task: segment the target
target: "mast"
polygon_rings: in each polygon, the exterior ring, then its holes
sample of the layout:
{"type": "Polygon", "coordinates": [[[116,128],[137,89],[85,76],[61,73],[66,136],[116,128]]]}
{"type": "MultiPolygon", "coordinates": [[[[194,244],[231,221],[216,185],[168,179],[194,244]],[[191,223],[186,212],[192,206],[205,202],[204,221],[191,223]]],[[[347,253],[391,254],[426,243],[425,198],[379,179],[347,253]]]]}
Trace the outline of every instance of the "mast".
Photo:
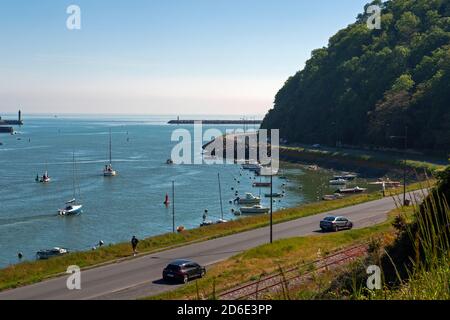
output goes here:
{"type": "Polygon", "coordinates": [[[175,233],[175,181],[172,181],[172,221],[173,233],[175,233]]]}
{"type": "Polygon", "coordinates": [[[220,199],[221,213],[221,217],[222,221],[224,217],[223,207],[223,203],[222,199],[221,188],[220,173],[218,173],[219,190],[220,199]]]}
{"type": "Polygon", "coordinates": [[[110,127],[110,132],[109,147],[109,153],[110,165],[112,165],[112,136],[111,129],[110,127]]]}
{"type": "Polygon", "coordinates": [[[73,199],[76,199],[76,187],[75,178],[76,180],[75,175],[75,151],[73,151],[73,199]]]}

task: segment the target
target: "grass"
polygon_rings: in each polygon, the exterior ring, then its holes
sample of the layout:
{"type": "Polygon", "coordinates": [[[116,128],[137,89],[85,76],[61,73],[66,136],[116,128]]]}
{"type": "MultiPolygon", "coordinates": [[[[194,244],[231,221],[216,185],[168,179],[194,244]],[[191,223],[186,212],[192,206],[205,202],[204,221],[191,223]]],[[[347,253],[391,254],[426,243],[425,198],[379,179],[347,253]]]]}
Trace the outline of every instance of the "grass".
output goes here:
{"type": "Polygon", "coordinates": [[[198,280],[176,290],[148,298],[155,300],[182,300],[204,298],[211,299],[214,291],[222,292],[248,282],[257,280],[262,276],[276,272],[282,269],[311,262],[330,253],[357,243],[364,243],[375,237],[392,237],[394,230],[391,224],[398,211],[394,210],[389,216],[388,221],[378,225],[362,229],[355,229],[350,231],[313,236],[285,239],[277,241],[272,244],[263,245],[244,252],[217,264],[208,269],[207,276],[202,279],[198,280]]]}
{"type": "MultiPolygon", "coordinates": [[[[43,261],[32,261],[10,266],[0,270],[0,290],[18,287],[38,282],[64,273],[69,265],[76,265],[83,269],[104,264],[132,258],[130,245],[126,242],[103,247],[99,250],[72,253],[65,256],[43,261]]],[[[269,222],[267,216],[257,216],[240,219],[223,224],[189,230],[175,234],[167,234],[156,236],[143,240],[139,244],[139,250],[141,254],[148,254],[174,247],[212,239],[267,226],[269,222]]],[[[319,202],[279,211],[274,214],[274,224],[288,221],[366,202],[381,199],[381,193],[372,193],[359,195],[328,202],[319,202]]],[[[418,183],[408,186],[408,190],[415,190],[421,188],[421,184],[418,183]]],[[[392,192],[399,192],[402,190],[393,190],[392,192]]]]}
{"type": "Polygon", "coordinates": [[[437,191],[432,193],[422,204],[418,200],[407,210],[397,209],[406,222],[404,226],[396,229],[396,236],[390,245],[377,251],[377,255],[349,266],[346,270],[334,275],[330,281],[329,275],[324,275],[320,281],[330,283],[325,287],[320,289],[308,287],[288,294],[295,299],[319,299],[390,300],[450,300],[450,208],[446,199],[437,191]],[[383,288],[379,290],[368,290],[365,286],[367,275],[364,268],[372,264],[378,264],[383,269],[383,288]],[[402,268],[406,268],[406,272],[401,272],[402,268]],[[396,281],[386,280],[396,278],[396,281]]]}
{"type": "MultiPolygon", "coordinates": [[[[397,168],[401,168],[404,163],[401,154],[389,154],[384,152],[344,149],[346,150],[330,150],[301,147],[288,147],[284,146],[280,148],[280,154],[290,156],[300,156],[302,155],[308,158],[325,160],[328,159],[338,160],[339,159],[345,162],[366,164],[366,166],[370,164],[381,167],[385,165],[390,165],[397,168]]],[[[424,160],[420,157],[416,155],[408,155],[408,158],[413,158],[406,160],[406,164],[409,169],[419,172],[425,171],[428,173],[433,173],[446,167],[444,164],[434,163],[430,161],[424,160]]],[[[435,162],[446,162],[441,160],[435,162]]]]}

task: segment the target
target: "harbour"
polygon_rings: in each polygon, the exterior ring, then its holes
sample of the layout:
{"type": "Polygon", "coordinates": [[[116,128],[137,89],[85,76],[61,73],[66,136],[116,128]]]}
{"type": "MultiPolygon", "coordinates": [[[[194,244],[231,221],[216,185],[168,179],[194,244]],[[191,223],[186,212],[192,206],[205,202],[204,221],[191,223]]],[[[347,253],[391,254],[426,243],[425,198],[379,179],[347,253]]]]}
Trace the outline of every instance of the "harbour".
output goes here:
{"type": "MultiPolygon", "coordinates": [[[[132,235],[144,238],[173,231],[172,200],[172,181],[176,192],[175,228],[196,229],[203,221],[203,213],[208,210],[206,220],[211,221],[239,219],[239,206],[233,202],[237,197],[244,198],[247,192],[260,199],[260,204],[265,208],[270,206],[270,198],[265,196],[268,192],[268,177],[258,177],[252,170],[244,170],[241,165],[168,165],[166,161],[175,143],[170,140],[173,129],[163,117],[83,117],[27,116],[26,125],[19,128],[16,135],[5,135],[0,150],[0,201],[0,267],[34,259],[37,251],[57,247],[72,251],[89,250],[101,241],[107,244],[129,241],[132,235]],[[76,216],[58,216],[58,211],[65,202],[73,198],[73,158],[75,154],[76,176],[80,192],[76,194],[83,206],[83,213],[76,216]],[[111,162],[118,174],[113,177],[105,176],[104,167],[111,162]],[[43,172],[45,177],[52,178],[49,183],[36,183],[35,179],[43,180],[43,172]],[[217,174],[220,174],[221,195],[218,188],[217,174]],[[22,261],[17,258],[17,252],[24,254],[22,261]],[[165,205],[167,194],[170,204],[165,205]]],[[[322,196],[333,192],[336,188],[327,184],[334,174],[330,171],[314,170],[287,163],[282,169],[282,175],[273,179],[273,192],[284,196],[275,198],[273,204],[274,211],[320,200],[322,196]]],[[[190,126],[181,126],[191,131],[190,126]]],[[[231,129],[241,126],[226,126],[231,129]]],[[[251,208],[254,204],[242,205],[251,208]]],[[[380,186],[372,186],[373,191],[380,186]]],[[[205,129],[212,128],[206,124],[205,129]]]]}

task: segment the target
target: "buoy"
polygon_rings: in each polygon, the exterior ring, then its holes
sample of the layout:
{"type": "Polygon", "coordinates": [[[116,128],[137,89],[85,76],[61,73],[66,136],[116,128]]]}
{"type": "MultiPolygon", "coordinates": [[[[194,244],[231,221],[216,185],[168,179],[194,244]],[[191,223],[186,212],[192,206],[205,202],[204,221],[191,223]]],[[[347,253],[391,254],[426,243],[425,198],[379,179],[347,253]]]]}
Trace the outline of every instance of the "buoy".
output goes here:
{"type": "Polygon", "coordinates": [[[22,252],[19,252],[18,254],[18,258],[21,259],[23,258],[23,256],[22,252]]]}
{"type": "Polygon", "coordinates": [[[167,207],[170,203],[170,202],[168,194],[166,194],[164,203],[167,207]]]}

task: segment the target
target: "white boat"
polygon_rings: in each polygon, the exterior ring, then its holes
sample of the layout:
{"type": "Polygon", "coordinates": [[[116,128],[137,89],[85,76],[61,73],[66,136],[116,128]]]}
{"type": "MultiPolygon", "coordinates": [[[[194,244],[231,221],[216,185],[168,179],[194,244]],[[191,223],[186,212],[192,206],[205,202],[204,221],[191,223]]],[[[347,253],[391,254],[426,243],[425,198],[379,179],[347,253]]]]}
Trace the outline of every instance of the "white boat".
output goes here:
{"type": "MultiPolygon", "coordinates": [[[[73,199],[67,202],[66,203],[64,208],[58,210],[58,214],[61,216],[71,216],[78,215],[82,213],[82,208],[83,208],[82,204],[78,203],[76,197],[76,170],[75,157],[75,153],[73,153],[73,199]]],[[[80,195],[81,193],[78,185],[78,189],[80,195]]]]}
{"type": "Polygon", "coordinates": [[[337,190],[336,194],[337,193],[344,194],[349,194],[362,193],[368,190],[365,188],[361,188],[357,186],[358,187],[352,188],[344,188],[337,190]]]}
{"type": "Polygon", "coordinates": [[[348,181],[344,179],[340,178],[339,179],[331,180],[329,182],[330,185],[346,185],[348,181]]]}
{"type": "Polygon", "coordinates": [[[336,193],[337,194],[329,195],[325,195],[322,199],[325,201],[331,201],[339,199],[342,199],[344,196],[342,194],[336,193]]]}
{"type": "Polygon", "coordinates": [[[245,198],[240,199],[242,198],[237,199],[237,203],[240,205],[255,205],[260,204],[261,200],[259,197],[257,197],[250,193],[246,193],[245,198]]]}
{"type": "Polygon", "coordinates": [[[59,213],[59,215],[63,216],[78,215],[82,213],[82,205],[76,204],[76,200],[74,199],[72,200],[67,202],[65,208],[58,211],[59,213]]]}
{"type": "Polygon", "coordinates": [[[117,171],[114,170],[112,164],[112,139],[111,130],[110,130],[109,149],[109,164],[105,165],[103,172],[104,177],[112,177],[117,175],[117,171]]]}
{"type": "Polygon", "coordinates": [[[38,251],[36,254],[36,258],[39,260],[46,260],[55,257],[64,255],[69,253],[69,251],[68,250],[63,248],[56,247],[52,249],[38,251]]]}
{"type": "Polygon", "coordinates": [[[265,214],[269,212],[271,210],[268,208],[264,207],[260,205],[256,205],[252,207],[242,207],[240,210],[241,214],[265,214]]]}
{"type": "Polygon", "coordinates": [[[355,180],[357,177],[357,175],[355,174],[347,173],[349,174],[338,175],[333,178],[337,180],[341,179],[349,181],[355,180]]]}

